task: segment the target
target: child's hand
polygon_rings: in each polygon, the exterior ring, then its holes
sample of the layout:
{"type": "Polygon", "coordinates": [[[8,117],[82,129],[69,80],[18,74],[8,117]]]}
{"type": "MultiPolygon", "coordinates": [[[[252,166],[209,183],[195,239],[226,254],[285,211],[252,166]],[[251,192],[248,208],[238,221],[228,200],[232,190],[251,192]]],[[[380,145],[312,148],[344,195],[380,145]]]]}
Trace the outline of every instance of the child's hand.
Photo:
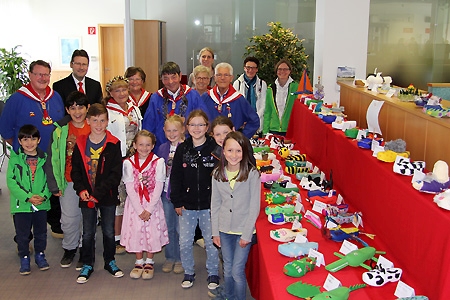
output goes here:
{"type": "Polygon", "coordinates": [[[221,247],[220,238],[220,236],[213,236],[213,243],[219,247],[221,247]]]}
{"type": "Polygon", "coordinates": [[[176,213],[178,216],[182,216],[182,210],[186,209],[183,207],[185,206],[179,208],[175,208],[176,213]]]}
{"type": "Polygon", "coordinates": [[[89,201],[89,196],[90,198],[89,192],[86,190],[82,190],[84,191],[81,191],[79,195],[82,201],[89,201]]]}
{"type": "Polygon", "coordinates": [[[28,202],[29,202],[34,205],[37,206],[35,205],[40,205],[44,200],[44,198],[38,195],[34,195],[30,198],[29,198],[28,202]]]}
{"type": "Polygon", "coordinates": [[[138,216],[142,219],[140,220],[147,221],[150,219],[151,213],[145,210],[138,216]]]}
{"type": "Polygon", "coordinates": [[[241,248],[245,248],[250,242],[242,239],[242,237],[239,241],[239,244],[241,248]]]}
{"type": "Polygon", "coordinates": [[[58,197],[62,196],[62,191],[60,190],[59,189],[58,193],[53,193],[54,196],[58,197]]]}

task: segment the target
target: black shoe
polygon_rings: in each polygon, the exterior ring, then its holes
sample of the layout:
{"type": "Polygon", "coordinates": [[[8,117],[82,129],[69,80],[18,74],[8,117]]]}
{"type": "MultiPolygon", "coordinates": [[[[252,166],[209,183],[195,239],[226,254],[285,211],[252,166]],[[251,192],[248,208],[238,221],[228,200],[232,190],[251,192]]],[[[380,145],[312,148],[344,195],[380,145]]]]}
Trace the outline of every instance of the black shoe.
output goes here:
{"type": "Polygon", "coordinates": [[[77,279],[77,283],[78,283],[82,284],[87,282],[89,279],[94,270],[93,271],[93,267],[90,265],[85,264],[82,269],[77,279]]]}
{"type": "Polygon", "coordinates": [[[70,267],[73,261],[74,257],[76,253],[76,249],[72,250],[68,250],[64,249],[64,254],[60,262],[60,266],[63,268],[67,268],[70,267]]]}

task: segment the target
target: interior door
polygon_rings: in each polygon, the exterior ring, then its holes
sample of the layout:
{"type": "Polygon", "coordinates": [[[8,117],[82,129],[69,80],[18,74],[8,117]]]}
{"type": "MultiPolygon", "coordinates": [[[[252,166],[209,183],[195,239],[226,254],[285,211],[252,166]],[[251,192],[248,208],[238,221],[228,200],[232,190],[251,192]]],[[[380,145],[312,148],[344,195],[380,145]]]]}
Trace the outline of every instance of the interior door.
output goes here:
{"type": "MultiPolygon", "coordinates": [[[[106,83],[115,76],[120,75],[124,76],[125,68],[124,41],[124,28],[123,24],[98,24],[99,32],[99,54],[100,80],[103,88],[105,91],[106,83]]],[[[106,93],[104,90],[104,94],[106,97],[106,93]]]]}

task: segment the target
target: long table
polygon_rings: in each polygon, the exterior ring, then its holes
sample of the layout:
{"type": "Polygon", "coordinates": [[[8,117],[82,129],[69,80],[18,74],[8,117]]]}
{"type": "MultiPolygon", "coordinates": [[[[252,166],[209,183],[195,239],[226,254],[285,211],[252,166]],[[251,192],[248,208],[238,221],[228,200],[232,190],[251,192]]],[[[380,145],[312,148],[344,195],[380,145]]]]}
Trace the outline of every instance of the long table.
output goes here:
{"type": "MultiPolygon", "coordinates": [[[[374,241],[362,238],[378,250],[386,251],[385,257],[403,270],[402,281],[414,288],[417,294],[427,295],[431,299],[446,299],[450,292],[450,212],[441,209],[434,204],[431,195],[418,192],[411,185],[411,177],[395,174],[392,170],[392,164],[379,161],[371,155],[371,151],[360,149],[354,140],[349,139],[341,132],[324,123],[303,104],[295,102],[288,130],[287,137],[295,142],[295,146],[327,175],[332,169],[334,186],[350,205],[352,211],[359,211],[363,212],[364,231],[377,234],[374,241]]],[[[281,227],[269,223],[263,211],[264,203],[256,225],[258,242],[251,251],[247,268],[249,286],[253,297],[257,299],[298,299],[285,291],[289,284],[299,280],[316,285],[323,285],[328,272],[321,267],[299,279],[291,278],[282,273],[282,266],[292,259],[284,257],[276,251],[279,243],[269,237],[270,230],[281,227]]],[[[319,251],[324,253],[327,265],[337,259],[332,253],[339,250],[340,244],[323,239],[319,230],[302,220],[304,227],[308,229],[308,240],[319,242],[319,251]]],[[[378,288],[368,287],[350,293],[350,299],[394,299],[395,282],[378,288]]],[[[365,270],[361,268],[347,268],[332,274],[346,286],[362,283],[361,275],[365,270]]]]}

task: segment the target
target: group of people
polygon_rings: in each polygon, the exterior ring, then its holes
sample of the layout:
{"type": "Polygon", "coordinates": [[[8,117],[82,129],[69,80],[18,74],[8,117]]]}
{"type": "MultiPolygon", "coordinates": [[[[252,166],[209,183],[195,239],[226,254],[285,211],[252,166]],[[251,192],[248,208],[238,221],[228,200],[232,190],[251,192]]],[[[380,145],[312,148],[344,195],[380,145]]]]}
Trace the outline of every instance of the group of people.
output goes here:
{"type": "Polygon", "coordinates": [[[31,62],[29,70],[30,83],[21,88],[7,101],[0,119],[0,134],[14,148],[8,165],[7,182],[11,196],[11,206],[20,260],[20,275],[31,274],[30,258],[31,252],[30,241],[34,239],[35,262],[41,271],[50,268],[45,256],[47,232],[46,221],[51,225],[52,235],[62,234],[64,254],[60,263],[61,267],[70,267],[78,250],[81,255],[76,267],[80,272],[76,282],[86,283],[94,272],[96,227],[99,221],[102,227],[104,268],[114,277],[122,277],[125,273],[116,265],[115,255],[126,251],[136,255],[136,262],[130,273],[131,278],[152,279],[154,272],[153,256],[164,247],[166,260],[162,272],[184,273],[182,288],[190,288],[195,280],[193,245],[196,227],[200,228],[205,241],[208,287],[211,296],[229,299],[245,299],[246,288],[245,265],[255,233],[255,222],[260,210],[260,182],[249,140],[256,132],[271,132],[283,134],[286,130],[297,86],[290,76],[291,64],[283,59],[274,67],[279,78],[269,87],[257,75],[259,60],[253,57],[245,58],[244,73],[233,84],[233,67],[226,62],[213,66],[214,54],[211,48],[203,48],[199,55],[200,64],[189,77],[193,86],[181,84],[182,75],[178,65],[172,61],[163,65],[159,74],[164,87],[152,94],[143,88],[146,76],[140,67],[129,67],[123,76],[116,76],[106,84],[107,97],[103,98],[100,83],[87,77],[89,58],[85,50],[74,50],[71,61],[72,74],[49,87],[51,66],[42,60],[31,62]],[[219,286],[219,247],[222,251],[225,287],[219,286]]]}

